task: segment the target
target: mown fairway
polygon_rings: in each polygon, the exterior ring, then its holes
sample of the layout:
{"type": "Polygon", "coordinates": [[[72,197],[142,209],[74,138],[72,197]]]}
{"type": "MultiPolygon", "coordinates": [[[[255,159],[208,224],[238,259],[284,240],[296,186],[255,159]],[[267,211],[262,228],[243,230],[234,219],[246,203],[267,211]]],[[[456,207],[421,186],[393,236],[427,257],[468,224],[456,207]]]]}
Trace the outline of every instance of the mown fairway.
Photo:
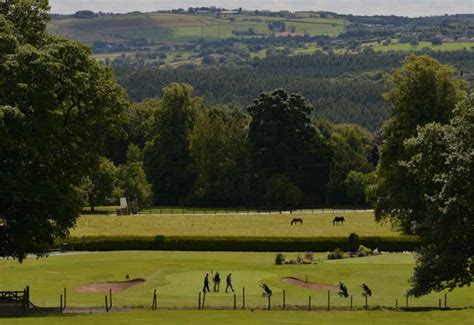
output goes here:
{"type": "Polygon", "coordinates": [[[298,214],[250,214],[222,214],[214,215],[210,214],[194,215],[168,215],[115,216],[95,215],[82,216],[78,219],[76,227],[71,230],[71,235],[76,237],[85,236],[137,235],[144,236],[164,235],[195,236],[244,236],[267,237],[293,237],[336,236],[347,237],[350,233],[354,232],[361,236],[397,236],[401,234],[394,230],[390,224],[380,224],[375,222],[373,212],[349,212],[347,213],[338,213],[338,215],[344,215],[346,219],[344,226],[333,226],[332,221],[336,214],[330,213],[298,214]],[[290,222],[295,217],[304,219],[304,224],[290,226],[290,222]]]}
{"type": "Polygon", "coordinates": [[[104,16],[87,19],[71,18],[51,21],[47,27],[50,32],[67,36],[85,43],[90,44],[94,41],[115,41],[130,38],[141,38],[153,41],[167,41],[176,42],[195,41],[201,38],[212,40],[228,38],[234,36],[233,31],[247,31],[252,27],[256,32],[265,33],[270,33],[267,25],[268,21],[275,20],[284,21],[288,27],[293,26],[297,34],[322,35],[337,35],[345,30],[345,22],[340,19],[309,18],[291,19],[269,17],[237,16],[235,21],[230,21],[227,16],[219,18],[209,15],[197,15],[162,13],[131,13],[126,15],[104,16]]]}
{"type": "MultiPolygon", "coordinates": [[[[268,253],[192,252],[112,252],[57,256],[37,260],[33,258],[28,259],[22,264],[9,260],[0,260],[0,287],[4,289],[21,289],[28,285],[31,289],[31,300],[39,306],[59,306],[59,297],[64,287],[68,288],[68,306],[103,306],[105,293],[85,293],[76,291],[83,284],[111,281],[124,281],[126,273],[132,278],[140,278],[147,279],[145,283],[114,294],[114,306],[151,306],[153,289],[157,289],[159,307],[197,307],[198,292],[202,289],[202,281],[206,272],[219,271],[223,278],[229,272],[233,273],[238,306],[241,306],[241,297],[242,287],[246,287],[247,307],[262,308],[266,306],[267,300],[261,296],[260,283],[266,283],[273,289],[272,304],[275,308],[282,303],[282,290],[286,290],[286,303],[291,306],[298,305],[307,307],[308,295],[312,295],[312,304],[321,308],[327,307],[327,291],[299,287],[282,283],[282,277],[296,277],[311,282],[334,285],[341,281],[346,282],[356,308],[362,308],[363,300],[359,286],[363,281],[370,286],[374,294],[369,300],[369,306],[395,307],[395,299],[399,300],[399,306],[405,306],[404,295],[409,286],[408,281],[413,269],[414,257],[410,254],[385,254],[375,257],[347,259],[334,261],[325,260],[325,254],[316,254],[316,264],[306,265],[274,265],[275,254],[268,253]]],[[[448,308],[474,306],[474,288],[470,287],[456,290],[448,294],[448,308]]],[[[231,307],[233,303],[233,295],[222,291],[226,279],[221,285],[221,292],[208,294],[206,298],[206,307],[231,307]]],[[[419,299],[410,299],[409,306],[438,307],[438,298],[445,298],[441,292],[419,299]]],[[[331,306],[349,307],[350,300],[337,297],[336,292],[332,292],[331,306]]],[[[287,258],[296,259],[296,253],[288,253],[287,258]]]]}
{"type": "Polygon", "coordinates": [[[53,317],[34,317],[18,319],[8,319],[2,320],[2,324],[63,324],[67,322],[67,324],[128,324],[132,323],[149,324],[254,324],[341,324],[364,325],[369,324],[373,325],[382,324],[411,324],[415,325],[420,324],[455,325],[471,324],[474,313],[471,309],[460,311],[441,311],[406,313],[402,312],[365,312],[361,311],[351,312],[323,312],[281,311],[257,311],[253,312],[247,311],[188,311],[128,312],[88,315],[68,315],[53,317]]]}

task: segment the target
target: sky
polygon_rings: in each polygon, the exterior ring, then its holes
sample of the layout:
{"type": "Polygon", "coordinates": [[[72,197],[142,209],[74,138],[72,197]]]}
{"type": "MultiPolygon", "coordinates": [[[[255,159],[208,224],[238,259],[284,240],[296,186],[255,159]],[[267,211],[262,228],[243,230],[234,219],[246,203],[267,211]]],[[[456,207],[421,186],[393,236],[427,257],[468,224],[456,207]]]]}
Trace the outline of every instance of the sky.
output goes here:
{"type": "Polygon", "coordinates": [[[147,12],[151,11],[204,6],[224,7],[229,9],[241,7],[245,9],[304,11],[302,10],[325,11],[331,11],[343,14],[368,15],[394,15],[414,17],[462,13],[474,13],[474,0],[257,0],[142,0],[50,0],[51,12],[64,14],[73,13],[79,10],[87,10],[120,13],[135,11],[147,12]]]}

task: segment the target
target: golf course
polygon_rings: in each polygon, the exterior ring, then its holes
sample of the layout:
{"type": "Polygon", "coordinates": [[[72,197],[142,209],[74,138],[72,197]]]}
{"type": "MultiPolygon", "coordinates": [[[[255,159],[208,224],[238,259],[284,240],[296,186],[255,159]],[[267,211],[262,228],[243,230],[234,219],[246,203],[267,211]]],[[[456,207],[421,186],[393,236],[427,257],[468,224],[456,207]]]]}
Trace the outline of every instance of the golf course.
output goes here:
{"type": "MultiPolygon", "coordinates": [[[[354,296],[354,306],[363,306],[362,290],[358,287],[362,283],[367,283],[375,293],[369,300],[370,306],[395,307],[395,299],[399,300],[400,307],[405,305],[404,295],[409,286],[408,280],[411,274],[415,257],[411,254],[383,254],[379,256],[328,261],[324,253],[316,254],[314,265],[274,265],[275,253],[198,252],[111,252],[109,253],[85,253],[69,254],[41,259],[28,259],[22,264],[9,260],[2,260],[0,264],[1,274],[0,285],[21,289],[26,286],[30,285],[32,301],[39,306],[54,306],[59,304],[59,295],[65,287],[69,289],[68,306],[83,307],[94,307],[103,305],[104,292],[80,292],[80,288],[86,284],[125,280],[127,275],[132,279],[145,279],[143,283],[123,291],[114,293],[114,306],[147,306],[151,304],[153,290],[157,289],[159,307],[197,307],[198,292],[202,290],[204,274],[219,271],[223,277],[231,272],[234,280],[233,284],[238,296],[241,296],[242,286],[246,288],[247,307],[260,308],[266,307],[267,300],[262,297],[260,284],[265,283],[271,287],[274,293],[272,297],[275,305],[281,304],[282,291],[286,290],[287,305],[307,305],[309,295],[313,296],[313,306],[327,306],[327,290],[312,290],[282,283],[284,277],[295,277],[313,283],[336,285],[340,281],[346,283],[350,294],[354,296]]],[[[474,288],[463,288],[449,293],[448,307],[456,308],[474,306],[474,288]]],[[[206,306],[221,307],[231,307],[233,303],[232,295],[224,293],[221,287],[220,293],[207,294],[206,306]]],[[[420,299],[410,299],[409,307],[438,307],[438,300],[444,293],[428,295],[420,299]]],[[[349,306],[348,299],[338,298],[336,288],[333,293],[332,306],[349,306]]],[[[288,252],[287,258],[295,258],[297,254],[288,252]]]]}
{"type": "MultiPolygon", "coordinates": [[[[242,291],[245,286],[246,310],[254,309],[255,313],[233,310],[234,298],[232,291],[225,293],[225,280],[221,285],[220,291],[208,293],[205,299],[205,307],[215,311],[200,310],[200,323],[221,318],[235,318],[236,313],[249,320],[268,322],[278,319],[278,313],[267,312],[268,300],[262,296],[261,284],[265,282],[272,290],[271,309],[282,309],[283,290],[285,292],[286,310],[308,309],[308,300],[311,295],[313,313],[288,311],[297,322],[308,323],[319,318],[323,322],[336,321],[340,318],[341,323],[350,318],[363,322],[371,319],[383,321],[389,316],[401,322],[415,319],[422,324],[425,316],[418,319],[419,314],[442,320],[446,316],[459,318],[458,324],[469,323],[468,319],[474,314],[473,310],[463,308],[474,307],[474,288],[457,289],[447,293],[447,307],[457,311],[436,311],[440,299],[444,302],[444,292],[432,294],[419,299],[409,298],[409,307],[426,308],[425,312],[408,313],[400,310],[406,307],[405,293],[409,286],[408,280],[414,267],[414,255],[409,253],[401,254],[382,254],[378,256],[345,259],[333,261],[327,260],[324,253],[315,254],[313,265],[274,265],[275,253],[206,252],[130,252],[89,253],[71,253],[39,259],[29,258],[22,264],[9,260],[0,260],[0,286],[19,289],[30,286],[31,300],[36,306],[59,307],[60,295],[67,288],[67,309],[91,307],[103,312],[89,316],[76,316],[66,315],[59,317],[29,318],[28,321],[61,322],[64,316],[69,321],[106,321],[127,322],[137,317],[146,321],[160,320],[169,322],[178,315],[192,320],[198,307],[198,294],[202,289],[204,274],[218,271],[223,279],[228,273],[232,273],[237,309],[242,309],[242,291]],[[127,274],[130,279],[145,280],[122,291],[114,291],[112,312],[104,316],[104,295],[110,293],[105,282],[116,288],[111,282],[125,282],[127,274]],[[150,308],[155,288],[157,293],[158,311],[118,312],[125,307],[150,308]],[[340,280],[345,283],[353,300],[354,311],[350,312],[350,298],[342,298],[337,295],[337,285],[340,280]],[[362,311],[365,303],[360,283],[368,284],[374,293],[368,300],[369,313],[362,311]],[[285,283],[282,278],[298,278],[305,282],[321,285],[311,288],[285,283]],[[328,289],[330,285],[330,308],[335,309],[327,316],[328,299],[328,289]],[[176,308],[189,310],[180,312],[171,310],[176,308]],[[397,298],[399,311],[394,312],[397,298]],[[95,286],[97,291],[87,290],[95,286]]],[[[294,259],[299,254],[287,253],[287,259],[294,259]]]]}

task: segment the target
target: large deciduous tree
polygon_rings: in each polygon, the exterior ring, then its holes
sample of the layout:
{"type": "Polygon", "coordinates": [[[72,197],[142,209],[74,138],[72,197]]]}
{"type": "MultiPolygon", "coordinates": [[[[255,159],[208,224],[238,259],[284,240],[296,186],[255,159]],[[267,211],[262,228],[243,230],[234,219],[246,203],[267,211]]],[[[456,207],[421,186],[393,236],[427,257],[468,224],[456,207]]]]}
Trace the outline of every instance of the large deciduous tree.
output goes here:
{"type": "Polygon", "coordinates": [[[328,203],[335,204],[340,203],[347,204],[352,203],[354,204],[361,203],[362,199],[356,200],[348,194],[348,184],[346,180],[350,172],[369,173],[374,170],[374,166],[370,163],[370,159],[373,137],[369,132],[360,126],[348,124],[332,125],[332,133],[329,140],[331,151],[331,167],[330,178],[328,184],[328,203]]]}
{"type": "Polygon", "coordinates": [[[131,201],[137,199],[140,208],[145,207],[151,203],[152,193],[151,185],[147,181],[146,175],[144,171],[142,156],[139,147],[130,143],[127,154],[127,162],[119,167],[118,174],[119,184],[123,195],[131,201]]]}
{"type": "Polygon", "coordinates": [[[29,252],[42,256],[57,237],[65,237],[75,221],[82,207],[82,201],[79,188],[99,163],[99,154],[106,135],[118,132],[122,113],[128,104],[124,90],[117,85],[110,70],[103,67],[90,57],[90,50],[78,43],[48,35],[45,29],[48,7],[40,2],[11,0],[0,3],[0,249],[0,256],[12,256],[22,261],[29,252]]]}
{"type": "Polygon", "coordinates": [[[454,116],[449,124],[431,123],[419,129],[417,136],[406,141],[405,145],[410,155],[409,160],[403,162],[402,166],[407,168],[410,176],[414,178],[422,192],[425,209],[424,219],[417,222],[414,232],[423,238],[423,246],[419,252],[412,282],[412,287],[409,293],[415,296],[425,295],[433,291],[440,291],[446,288],[453,289],[458,286],[470,285],[473,280],[474,272],[474,119],[474,97],[470,96],[454,110],[454,116]]]}
{"type": "Polygon", "coordinates": [[[262,93],[247,110],[252,118],[249,128],[249,142],[253,157],[253,164],[257,177],[257,192],[263,194],[266,182],[272,175],[277,174],[287,175],[297,186],[305,180],[305,173],[312,162],[312,152],[316,133],[310,119],[313,108],[301,95],[288,93],[284,90],[279,89],[269,93],[262,93]]]}
{"type": "Polygon", "coordinates": [[[152,135],[152,129],[154,121],[154,115],[159,108],[160,102],[156,99],[147,99],[145,101],[131,104],[129,108],[125,111],[124,118],[123,128],[127,134],[127,138],[111,138],[107,140],[104,156],[105,156],[112,160],[117,165],[125,163],[127,160],[127,152],[130,145],[133,144],[137,146],[140,150],[144,149],[146,142],[152,135]]]}
{"type": "Polygon", "coordinates": [[[193,188],[192,200],[198,204],[218,206],[237,206],[244,205],[247,201],[250,189],[251,161],[247,141],[249,118],[241,112],[234,110],[215,108],[200,113],[190,137],[190,151],[196,173],[196,178],[193,188]]]}
{"type": "Polygon", "coordinates": [[[151,141],[146,145],[144,161],[146,173],[152,185],[155,204],[169,204],[174,205],[183,203],[190,193],[193,184],[194,176],[189,149],[189,135],[194,125],[196,110],[201,104],[202,99],[192,95],[193,90],[191,86],[184,84],[173,83],[164,88],[159,109],[156,111],[152,131],[153,135],[151,141]]]}
{"type": "Polygon", "coordinates": [[[118,171],[116,166],[109,160],[103,157],[100,160],[98,168],[90,175],[90,182],[86,182],[86,186],[88,194],[88,201],[91,211],[95,211],[95,207],[99,205],[109,204],[113,203],[113,199],[117,199],[117,173],[118,171]]]}
{"type": "Polygon", "coordinates": [[[375,191],[377,198],[375,206],[377,220],[388,217],[398,224],[407,232],[413,232],[417,225],[423,222],[426,215],[425,202],[422,190],[419,185],[402,165],[401,161],[409,160],[410,156],[404,146],[404,141],[416,135],[417,127],[433,122],[447,123],[452,116],[454,107],[465,95],[465,83],[454,78],[454,70],[449,66],[443,65],[430,56],[412,56],[407,59],[403,67],[395,71],[388,80],[390,90],[385,96],[391,109],[390,116],[383,126],[383,141],[380,147],[380,158],[377,173],[377,182],[375,191]]]}

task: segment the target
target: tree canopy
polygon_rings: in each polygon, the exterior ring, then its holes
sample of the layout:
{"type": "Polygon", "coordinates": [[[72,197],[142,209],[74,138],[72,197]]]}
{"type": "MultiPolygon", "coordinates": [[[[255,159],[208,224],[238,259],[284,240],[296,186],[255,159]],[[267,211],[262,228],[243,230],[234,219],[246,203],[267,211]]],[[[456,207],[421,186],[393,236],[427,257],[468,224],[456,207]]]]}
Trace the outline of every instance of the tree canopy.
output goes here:
{"type": "Polygon", "coordinates": [[[383,141],[380,147],[380,158],[378,166],[376,191],[377,195],[376,216],[379,220],[384,217],[388,217],[402,226],[405,231],[412,232],[414,227],[421,222],[426,214],[422,190],[400,163],[410,157],[404,146],[404,141],[416,135],[417,128],[432,122],[447,123],[452,116],[454,107],[465,95],[466,83],[455,78],[453,68],[442,64],[428,56],[411,56],[406,61],[403,67],[395,71],[388,80],[389,91],[384,95],[391,108],[390,116],[383,126],[383,141]]]}
{"type": "Polygon", "coordinates": [[[90,50],[78,43],[48,35],[45,30],[45,22],[48,8],[41,2],[26,2],[13,0],[0,3],[0,103],[0,256],[14,256],[21,261],[29,253],[44,255],[55,238],[66,236],[69,228],[73,225],[82,207],[79,189],[85,179],[98,166],[100,153],[106,136],[110,134],[119,134],[122,115],[128,104],[126,93],[115,81],[110,69],[103,67],[90,57],[90,50]]]}
{"type": "Polygon", "coordinates": [[[474,188],[474,97],[471,96],[457,106],[453,113],[453,117],[448,124],[430,123],[419,129],[417,135],[411,138],[405,142],[406,149],[410,154],[410,158],[402,164],[416,181],[422,192],[425,209],[425,213],[422,220],[417,223],[414,232],[423,238],[423,246],[418,256],[410,294],[417,296],[427,294],[432,291],[440,291],[447,288],[452,289],[458,286],[470,285],[473,280],[474,272],[474,209],[473,204],[474,188]]]}
{"type": "Polygon", "coordinates": [[[192,162],[189,151],[189,136],[195,121],[196,110],[201,104],[201,99],[192,95],[193,90],[191,86],[184,84],[173,83],[163,89],[163,96],[160,103],[160,107],[155,114],[154,123],[152,127],[153,137],[147,144],[145,150],[145,169],[153,189],[154,203],[175,205],[182,203],[182,199],[188,196],[191,190],[194,177],[192,167],[192,162]]]}
{"type": "Polygon", "coordinates": [[[251,163],[247,139],[249,118],[241,112],[234,110],[214,108],[202,112],[198,115],[196,123],[190,136],[190,154],[192,158],[196,174],[195,182],[193,186],[192,201],[200,205],[229,206],[237,206],[247,203],[250,195],[251,163]]]}

